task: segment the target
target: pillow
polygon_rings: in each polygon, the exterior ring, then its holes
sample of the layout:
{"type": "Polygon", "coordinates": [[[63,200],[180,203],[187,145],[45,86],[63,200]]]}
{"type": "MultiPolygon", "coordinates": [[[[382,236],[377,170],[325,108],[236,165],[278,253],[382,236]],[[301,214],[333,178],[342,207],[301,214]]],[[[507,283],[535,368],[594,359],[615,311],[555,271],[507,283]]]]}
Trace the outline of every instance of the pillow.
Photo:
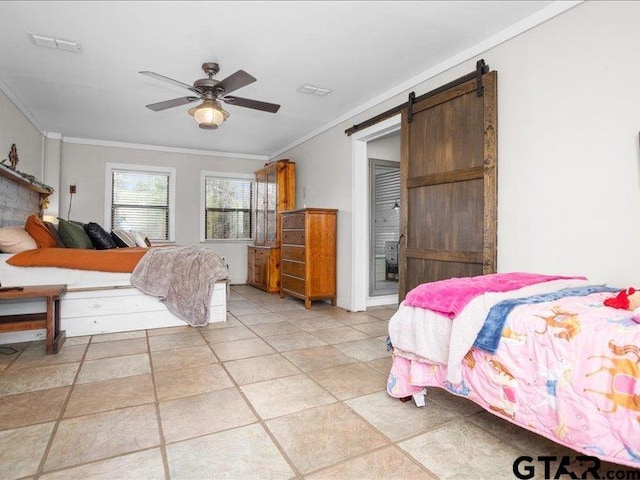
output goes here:
{"type": "Polygon", "coordinates": [[[111,231],[111,236],[114,241],[119,248],[134,247],[136,246],[135,240],[128,234],[122,230],[115,229],[111,231]]]}
{"type": "Polygon", "coordinates": [[[35,241],[38,248],[52,248],[57,246],[56,240],[41,219],[37,215],[33,214],[27,218],[24,228],[35,241]]]}
{"type": "Polygon", "coordinates": [[[58,231],[64,243],[65,247],[69,248],[92,249],[94,248],[90,238],[86,233],[83,227],[80,226],[75,223],[70,222],[58,217],[59,222],[58,231]]]}
{"type": "Polygon", "coordinates": [[[24,228],[20,226],[14,227],[4,227],[0,228],[0,251],[7,253],[18,253],[27,250],[36,249],[37,245],[35,241],[24,228]]]}
{"type": "Polygon", "coordinates": [[[131,231],[131,235],[133,236],[135,243],[137,247],[147,248],[151,246],[149,241],[146,236],[145,237],[143,233],[136,231],[131,231]]]}
{"type": "Polygon", "coordinates": [[[84,227],[85,231],[89,237],[94,247],[99,250],[103,250],[117,248],[116,244],[108,232],[103,229],[100,225],[94,222],[88,222],[84,227]]]}
{"type": "Polygon", "coordinates": [[[56,247],[59,248],[65,248],[64,242],[60,236],[56,227],[53,223],[47,222],[45,221],[44,223],[47,228],[51,234],[56,240],[56,247]]]}

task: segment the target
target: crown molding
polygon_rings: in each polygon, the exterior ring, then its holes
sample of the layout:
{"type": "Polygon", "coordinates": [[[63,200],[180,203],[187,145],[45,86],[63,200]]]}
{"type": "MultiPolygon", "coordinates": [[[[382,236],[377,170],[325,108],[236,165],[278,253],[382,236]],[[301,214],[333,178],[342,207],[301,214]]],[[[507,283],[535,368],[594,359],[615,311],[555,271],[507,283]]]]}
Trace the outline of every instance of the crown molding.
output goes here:
{"type": "Polygon", "coordinates": [[[123,142],[81,138],[77,137],[70,137],[62,136],[63,143],[97,146],[134,149],[175,153],[230,158],[245,159],[263,161],[269,161],[269,155],[261,155],[225,152],[185,148],[123,142]]]}
{"type": "Polygon", "coordinates": [[[337,118],[327,123],[308,134],[300,138],[269,156],[270,161],[291,149],[352,118],[422,83],[511,39],[584,2],[586,0],[572,0],[570,1],[557,1],[518,22],[495,34],[483,41],[455,55],[427,70],[417,75],[337,118]]]}
{"type": "Polygon", "coordinates": [[[63,137],[61,133],[55,132],[45,132],[45,137],[49,139],[60,140],[62,140],[63,137]]]}

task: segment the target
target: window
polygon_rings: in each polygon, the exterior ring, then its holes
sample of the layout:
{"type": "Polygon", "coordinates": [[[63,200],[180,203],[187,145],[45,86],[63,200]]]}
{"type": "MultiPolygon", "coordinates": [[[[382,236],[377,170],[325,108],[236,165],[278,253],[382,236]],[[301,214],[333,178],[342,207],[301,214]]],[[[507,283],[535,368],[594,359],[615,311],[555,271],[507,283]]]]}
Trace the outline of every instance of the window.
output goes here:
{"type": "Polygon", "coordinates": [[[251,208],[253,192],[253,175],[236,174],[232,175],[213,172],[202,172],[202,179],[203,191],[202,195],[203,227],[201,237],[201,241],[212,240],[250,240],[252,236],[252,219],[251,208]]]}
{"type": "Polygon", "coordinates": [[[112,229],[132,230],[141,232],[152,241],[174,241],[175,193],[175,169],[134,165],[107,164],[107,182],[105,222],[112,229]]]}

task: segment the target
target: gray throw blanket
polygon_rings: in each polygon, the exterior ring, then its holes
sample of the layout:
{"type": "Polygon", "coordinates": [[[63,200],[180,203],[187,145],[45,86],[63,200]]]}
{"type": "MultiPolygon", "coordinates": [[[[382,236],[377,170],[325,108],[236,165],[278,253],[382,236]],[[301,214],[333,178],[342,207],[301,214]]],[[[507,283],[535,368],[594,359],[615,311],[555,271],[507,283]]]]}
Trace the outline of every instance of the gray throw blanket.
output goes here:
{"type": "Polygon", "coordinates": [[[192,246],[194,247],[174,247],[152,248],[144,255],[134,270],[131,277],[131,284],[146,294],[161,297],[169,311],[192,326],[203,326],[208,323],[211,298],[215,282],[227,278],[228,274],[226,266],[220,257],[211,250],[204,247],[192,246]]]}

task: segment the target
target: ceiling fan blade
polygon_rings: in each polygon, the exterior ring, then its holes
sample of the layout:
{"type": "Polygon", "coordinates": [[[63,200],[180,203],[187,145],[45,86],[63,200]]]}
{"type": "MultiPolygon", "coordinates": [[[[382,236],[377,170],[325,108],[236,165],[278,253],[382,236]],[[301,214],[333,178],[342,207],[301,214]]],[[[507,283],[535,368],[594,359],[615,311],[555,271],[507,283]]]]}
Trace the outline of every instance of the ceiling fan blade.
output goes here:
{"type": "Polygon", "coordinates": [[[170,108],[183,105],[189,103],[196,101],[200,99],[200,97],[189,96],[183,97],[165,101],[152,104],[146,105],[146,107],[154,111],[161,111],[170,108]]]}
{"type": "Polygon", "coordinates": [[[280,105],[265,102],[249,99],[238,97],[230,96],[225,97],[220,99],[228,104],[243,107],[264,111],[271,113],[275,113],[280,109],[280,105]]]}
{"type": "Polygon", "coordinates": [[[255,78],[243,70],[240,70],[221,81],[216,85],[216,89],[221,89],[223,92],[223,94],[227,94],[238,89],[250,84],[256,81],[256,78],[255,78]]]}
{"type": "Polygon", "coordinates": [[[180,87],[185,88],[195,93],[200,93],[193,86],[176,80],[150,71],[139,71],[139,73],[152,78],[170,83],[180,87]]]}

